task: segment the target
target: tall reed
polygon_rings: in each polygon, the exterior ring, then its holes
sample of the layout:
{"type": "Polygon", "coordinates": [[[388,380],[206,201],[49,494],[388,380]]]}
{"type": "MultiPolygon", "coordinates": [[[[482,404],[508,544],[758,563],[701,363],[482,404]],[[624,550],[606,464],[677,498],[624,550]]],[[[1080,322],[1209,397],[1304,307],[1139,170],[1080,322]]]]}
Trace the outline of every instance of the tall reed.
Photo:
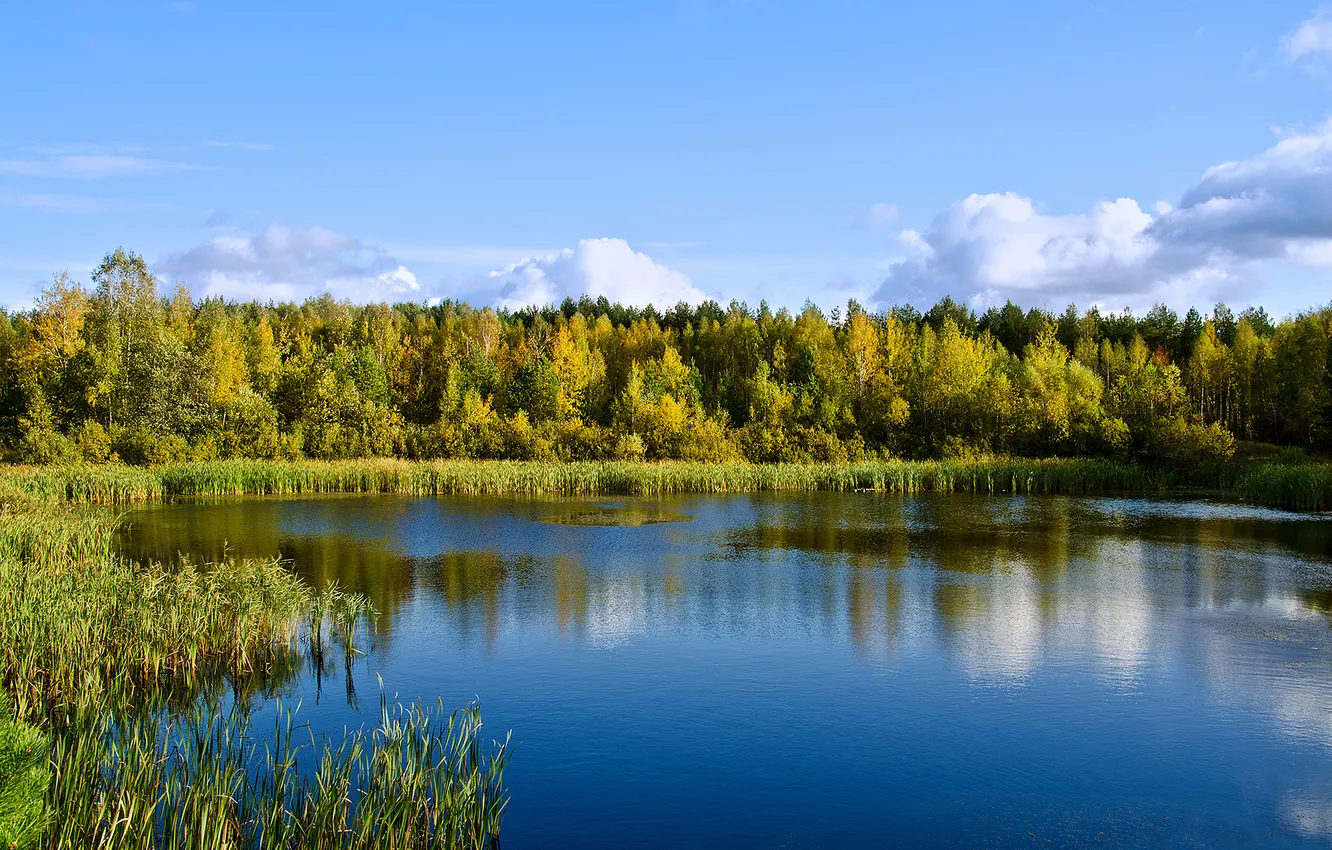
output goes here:
{"type": "Polygon", "coordinates": [[[497,847],[506,801],[502,777],[510,752],[507,739],[493,748],[485,742],[479,709],[472,705],[447,715],[442,706],[392,705],[381,698],[379,718],[372,730],[354,729],[333,740],[297,725],[294,713],[280,710],[271,736],[255,734],[248,712],[207,707],[164,724],[157,715],[138,713],[116,720],[81,718],[73,733],[55,735],[55,762],[62,767],[51,790],[51,805],[61,815],[47,836],[46,846],[128,848],[147,850],[341,850],[345,848],[460,848],[486,850],[497,847]],[[311,769],[301,770],[301,761],[313,762],[311,769]]]}
{"type": "MultiPolygon", "coordinates": [[[[784,464],[645,462],[410,461],[387,459],[336,461],[287,461],[230,460],[143,467],[0,467],[0,479],[12,489],[35,497],[73,503],[120,504],[184,497],[345,493],[396,493],[414,495],[534,494],[651,496],[667,494],[829,490],[834,491],[1028,493],[1091,494],[1109,492],[1161,493],[1180,486],[1201,486],[1267,506],[1306,511],[1332,509],[1332,466],[1325,464],[1281,464],[1234,460],[1188,472],[1097,458],[1032,459],[996,458],[978,460],[886,461],[840,464],[784,464]]],[[[74,534],[68,545],[82,545],[100,526],[76,535],[75,526],[64,519],[47,523],[59,534],[74,534]]],[[[47,539],[48,531],[35,527],[28,539],[47,539]]]]}
{"type": "MultiPolygon", "coordinates": [[[[317,592],[276,560],[229,560],[216,564],[135,564],[114,551],[116,517],[104,509],[65,504],[72,491],[47,470],[16,487],[13,477],[0,480],[0,696],[14,707],[11,727],[0,717],[0,768],[4,768],[6,730],[29,730],[50,747],[50,780],[45,810],[50,816],[41,847],[217,848],[488,848],[496,843],[507,798],[501,782],[508,744],[483,745],[479,713],[473,706],[446,718],[442,710],[381,704],[379,723],[372,731],[350,730],[337,741],[320,737],[299,745],[290,713],[271,739],[255,734],[249,724],[251,699],[294,677],[307,662],[322,671],[326,649],[341,649],[348,667],[373,613],[365,598],[331,586],[317,592]],[[301,758],[316,764],[301,770],[301,758]]],[[[79,469],[80,493],[124,493],[98,487],[90,472],[79,469]]],[[[0,831],[6,828],[4,782],[0,780],[0,831]]],[[[9,843],[31,847],[32,828],[28,829],[9,843]]]]}
{"type": "Polygon", "coordinates": [[[1243,500],[1267,506],[1302,511],[1332,511],[1332,465],[1306,462],[1289,464],[1265,462],[1255,463],[1218,465],[1207,470],[1202,478],[1206,483],[1232,493],[1243,500]]]}
{"type": "Polygon", "coordinates": [[[1087,493],[1111,490],[1158,491],[1176,482],[1173,473],[1102,459],[1061,459],[1039,460],[1001,458],[975,461],[888,461],[845,464],[779,464],[660,462],[594,462],[450,461],[416,462],[384,459],[292,462],[237,460],[174,464],[147,468],[99,467],[52,468],[12,467],[2,474],[16,487],[37,495],[56,494],[71,501],[112,504],[187,496],[233,496],[253,494],[394,493],[419,495],[515,493],[524,494],[658,495],[689,492],[704,493],[870,489],[895,492],[954,491],[998,493],[1087,493]]]}

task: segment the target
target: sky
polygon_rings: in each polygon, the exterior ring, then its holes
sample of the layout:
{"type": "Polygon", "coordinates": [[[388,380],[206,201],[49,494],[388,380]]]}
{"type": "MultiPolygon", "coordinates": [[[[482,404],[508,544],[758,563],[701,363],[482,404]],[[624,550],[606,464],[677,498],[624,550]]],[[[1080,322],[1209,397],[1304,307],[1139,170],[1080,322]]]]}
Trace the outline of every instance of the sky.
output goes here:
{"type": "Polygon", "coordinates": [[[585,294],[662,307],[710,298],[776,306],[931,304],[945,293],[980,310],[1010,299],[1025,307],[1208,308],[1218,300],[1286,315],[1332,299],[1332,6],[1286,1],[1153,0],[1149,2],[897,3],[848,0],[666,0],[660,2],[280,3],[234,0],[47,2],[0,5],[0,304],[23,310],[62,269],[85,284],[101,256],[119,246],[144,255],[165,291],[182,282],[197,296],[299,300],[326,291],[354,301],[457,299],[509,308],[585,294]]]}

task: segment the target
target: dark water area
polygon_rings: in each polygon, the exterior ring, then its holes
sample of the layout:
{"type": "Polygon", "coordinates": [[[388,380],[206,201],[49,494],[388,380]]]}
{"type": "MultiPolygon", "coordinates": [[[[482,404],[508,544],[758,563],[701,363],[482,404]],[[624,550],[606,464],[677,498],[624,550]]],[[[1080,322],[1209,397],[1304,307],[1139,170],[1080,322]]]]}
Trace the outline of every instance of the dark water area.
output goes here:
{"type": "Polygon", "coordinates": [[[477,699],[496,738],[512,728],[516,750],[506,777],[513,797],[503,830],[505,849],[567,847],[848,848],[877,847],[1330,847],[1332,832],[1332,519],[1232,505],[1163,500],[945,495],[810,494],[697,496],[647,500],[355,497],[260,499],[150,506],[130,513],[124,549],[142,558],[282,555],[316,585],[333,580],[368,596],[380,612],[372,650],[353,667],[360,709],[349,703],[340,672],[318,686],[308,674],[287,687],[284,701],[317,729],[374,722],[381,678],[388,695],[454,705],[477,699]]]}

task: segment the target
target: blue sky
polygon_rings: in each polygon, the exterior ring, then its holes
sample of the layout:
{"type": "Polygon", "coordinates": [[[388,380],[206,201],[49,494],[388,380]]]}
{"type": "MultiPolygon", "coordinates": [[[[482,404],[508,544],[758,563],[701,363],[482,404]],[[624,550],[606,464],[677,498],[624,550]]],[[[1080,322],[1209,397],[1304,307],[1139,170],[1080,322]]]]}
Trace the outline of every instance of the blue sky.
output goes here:
{"type": "Polygon", "coordinates": [[[807,297],[828,307],[854,296],[873,304],[930,303],[945,292],[981,307],[1011,298],[1026,306],[1103,305],[1262,303],[1281,314],[1328,301],[1332,273],[1332,11],[1307,2],[901,3],[687,0],[653,3],[434,3],[50,2],[1,8],[0,109],[0,303],[23,307],[59,269],[85,281],[96,259],[119,244],[143,254],[165,282],[236,297],[303,297],[327,289],[354,300],[465,297],[474,303],[519,304],[586,290],[641,303],[707,297],[799,306],[807,297]]]}

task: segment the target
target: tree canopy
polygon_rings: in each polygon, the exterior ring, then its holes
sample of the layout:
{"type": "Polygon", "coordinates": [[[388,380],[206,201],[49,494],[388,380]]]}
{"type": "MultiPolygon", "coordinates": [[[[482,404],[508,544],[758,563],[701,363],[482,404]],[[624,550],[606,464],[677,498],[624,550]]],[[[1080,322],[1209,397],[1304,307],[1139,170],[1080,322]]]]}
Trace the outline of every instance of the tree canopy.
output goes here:
{"type": "Polygon", "coordinates": [[[873,314],[854,301],[827,314],[810,303],[797,313],[734,302],[637,308],[586,297],[541,309],[499,312],[455,302],[352,305],[326,295],[298,304],[195,300],[181,287],[164,295],[141,257],[119,249],[105,256],[87,288],[60,274],[29,310],[0,315],[0,449],[11,459],[33,462],[150,462],[227,457],[333,458],[371,456],[550,459],[671,458],[700,460],[825,461],[887,456],[1106,455],[1183,466],[1230,454],[1236,437],[1320,448],[1332,445],[1332,308],[1313,309],[1275,322],[1261,309],[1175,312],[1159,304],[1142,317],[1069,307],[1058,315],[1009,303],[979,314],[947,297],[923,313],[905,306],[873,314]]]}

